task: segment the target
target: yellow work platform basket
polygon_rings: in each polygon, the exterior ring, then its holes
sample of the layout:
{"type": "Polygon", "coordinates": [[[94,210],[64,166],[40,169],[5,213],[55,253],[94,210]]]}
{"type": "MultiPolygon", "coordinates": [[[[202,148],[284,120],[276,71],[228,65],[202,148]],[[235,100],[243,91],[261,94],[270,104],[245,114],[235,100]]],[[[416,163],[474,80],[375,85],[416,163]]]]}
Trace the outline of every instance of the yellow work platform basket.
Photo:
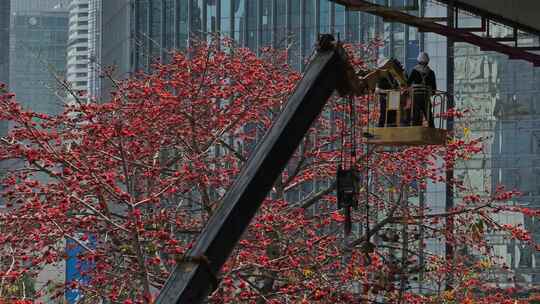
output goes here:
{"type": "Polygon", "coordinates": [[[446,119],[444,113],[446,113],[447,99],[446,93],[438,91],[432,94],[430,89],[421,85],[415,85],[405,90],[378,90],[376,98],[381,105],[381,118],[377,127],[370,127],[364,130],[364,134],[368,139],[369,144],[389,146],[410,146],[433,145],[445,145],[447,141],[446,119]]]}

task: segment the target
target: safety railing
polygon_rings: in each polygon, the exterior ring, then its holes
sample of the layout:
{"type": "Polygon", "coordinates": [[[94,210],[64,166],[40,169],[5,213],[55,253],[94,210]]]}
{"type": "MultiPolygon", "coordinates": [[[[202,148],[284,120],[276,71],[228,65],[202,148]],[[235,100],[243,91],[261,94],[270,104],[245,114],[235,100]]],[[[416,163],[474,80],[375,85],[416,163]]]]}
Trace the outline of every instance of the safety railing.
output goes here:
{"type": "Polygon", "coordinates": [[[396,127],[403,127],[422,126],[440,129],[446,128],[447,99],[447,93],[442,91],[433,91],[428,87],[420,85],[414,85],[408,88],[400,90],[378,90],[375,96],[380,106],[380,116],[378,126],[383,128],[396,127]]]}

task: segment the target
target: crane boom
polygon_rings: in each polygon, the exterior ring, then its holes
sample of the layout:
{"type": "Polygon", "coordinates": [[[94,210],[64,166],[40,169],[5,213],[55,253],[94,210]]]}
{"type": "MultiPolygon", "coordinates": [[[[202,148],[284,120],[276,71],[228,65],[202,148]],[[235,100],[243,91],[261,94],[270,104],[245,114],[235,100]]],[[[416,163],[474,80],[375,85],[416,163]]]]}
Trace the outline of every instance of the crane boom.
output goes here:
{"type": "Polygon", "coordinates": [[[216,276],[238,242],[278,177],[314,121],[321,113],[327,101],[336,90],[343,94],[357,94],[366,89],[356,76],[342,47],[338,44],[330,43],[334,39],[329,35],[323,35],[319,41],[319,49],[309,64],[301,80],[279,116],[260,142],[235,181],[223,198],[222,203],[210,219],[191,250],[187,254],[185,259],[179,263],[169,277],[156,302],[160,304],[188,304],[201,303],[217,285],[216,276]]]}

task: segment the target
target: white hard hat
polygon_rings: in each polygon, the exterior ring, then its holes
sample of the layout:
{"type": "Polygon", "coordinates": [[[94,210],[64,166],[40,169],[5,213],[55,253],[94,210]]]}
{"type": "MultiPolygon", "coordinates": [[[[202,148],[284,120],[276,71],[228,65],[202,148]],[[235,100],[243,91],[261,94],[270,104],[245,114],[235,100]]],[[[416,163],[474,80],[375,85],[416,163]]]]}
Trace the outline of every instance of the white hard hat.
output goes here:
{"type": "Polygon", "coordinates": [[[417,61],[420,63],[424,64],[428,64],[430,60],[429,55],[425,52],[420,52],[417,58],[417,61]]]}

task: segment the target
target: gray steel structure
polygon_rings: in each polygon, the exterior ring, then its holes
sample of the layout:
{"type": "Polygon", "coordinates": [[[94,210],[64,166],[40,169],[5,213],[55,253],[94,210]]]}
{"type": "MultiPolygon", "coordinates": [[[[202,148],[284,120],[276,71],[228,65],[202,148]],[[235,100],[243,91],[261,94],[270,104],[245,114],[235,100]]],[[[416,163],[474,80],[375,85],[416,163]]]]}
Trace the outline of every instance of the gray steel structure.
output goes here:
{"type": "Polygon", "coordinates": [[[522,31],[538,34],[540,34],[540,20],[538,17],[537,13],[540,9],[540,2],[533,0],[521,0],[517,1],[497,0],[435,0],[442,3],[451,4],[458,8],[474,14],[489,18],[511,27],[515,27],[522,31]]]}

